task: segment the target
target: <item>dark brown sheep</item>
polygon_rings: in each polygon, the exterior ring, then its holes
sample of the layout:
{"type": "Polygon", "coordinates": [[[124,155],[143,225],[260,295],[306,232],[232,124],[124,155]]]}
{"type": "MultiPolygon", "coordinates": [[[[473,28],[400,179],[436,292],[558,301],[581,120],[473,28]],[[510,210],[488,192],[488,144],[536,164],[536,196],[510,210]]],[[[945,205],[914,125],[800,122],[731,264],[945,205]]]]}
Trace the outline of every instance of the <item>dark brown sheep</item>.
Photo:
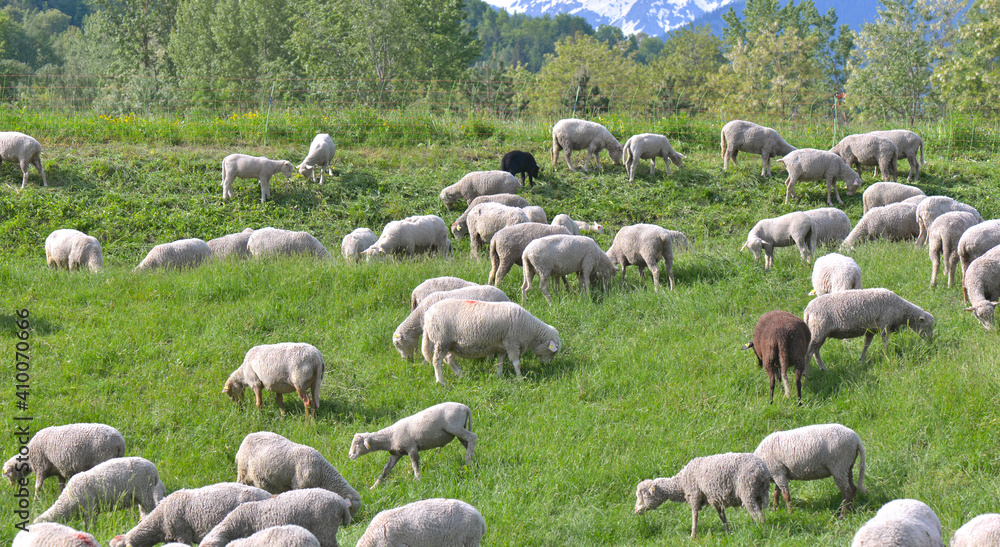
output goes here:
{"type": "Polygon", "coordinates": [[[776,377],[780,374],[785,390],[786,397],[791,396],[787,373],[789,369],[794,369],[799,405],[801,405],[801,379],[807,364],[807,352],[811,337],[809,328],[802,319],[786,311],[775,310],[765,314],[759,319],[752,336],[752,341],[743,348],[753,349],[757,357],[759,365],[767,372],[770,383],[770,400],[772,404],[776,377]]]}

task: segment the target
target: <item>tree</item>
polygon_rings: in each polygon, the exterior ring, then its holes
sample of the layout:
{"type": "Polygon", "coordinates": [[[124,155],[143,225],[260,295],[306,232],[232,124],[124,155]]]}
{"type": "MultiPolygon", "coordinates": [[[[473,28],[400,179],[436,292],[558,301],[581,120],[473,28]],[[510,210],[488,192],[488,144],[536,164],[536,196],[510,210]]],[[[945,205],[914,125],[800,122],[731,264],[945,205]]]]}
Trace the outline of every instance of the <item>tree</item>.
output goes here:
{"type": "Polygon", "coordinates": [[[672,32],[667,39],[661,52],[650,63],[650,78],[654,85],[659,108],[694,110],[701,109],[698,98],[704,94],[706,85],[725,60],[722,51],[722,41],[713,34],[710,25],[696,26],[689,24],[672,32]]]}
{"type": "Polygon", "coordinates": [[[996,112],[1000,101],[1000,42],[997,38],[1000,34],[1000,0],[975,0],[965,14],[966,22],[957,28],[953,54],[944,57],[934,72],[932,80],[942,97],[949,105],[966,111],[985,110],[996,112]]]}
{"type": "Polygon", "coordinates": [[[92,23],[103,23],[92,28],[100,37],[114,44],[117,63],[112,72],[131,72],[136,69],[156,75],[161,71],[161,63],[173,26],[178,0],[92,0],[95,8],[102,14],[102,18],[91,18],[92,23]]]}
{"type": "Polygon", "coordinates": [[[615,106],[615,100],[630,100],[640,88],[636,63],[621,50],[615,50],[591,36],[581,34],[561,40],[555,45],[555,54],[546,56],[546,64],[538,74],[537,85],[532,91],[533,104],[544,113],[555,112],[567,114],[572,113],[572,105],[576,102],[579,116],[579,103],[577,93],[585,97],[586,103],[593,112],[604,111],[615,106]]]}

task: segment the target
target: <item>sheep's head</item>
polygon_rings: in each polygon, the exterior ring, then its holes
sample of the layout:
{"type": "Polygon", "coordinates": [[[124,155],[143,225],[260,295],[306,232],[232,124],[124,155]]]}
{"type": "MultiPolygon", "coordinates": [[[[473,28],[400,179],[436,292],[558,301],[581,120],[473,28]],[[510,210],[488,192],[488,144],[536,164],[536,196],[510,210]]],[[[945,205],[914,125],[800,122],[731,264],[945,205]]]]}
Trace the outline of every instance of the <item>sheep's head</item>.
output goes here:
{"type": "Polygon", "coordinates": [[[349,459],[354,460],[360,456],[368,453],[372,451],[369,445],[368,435],[364,433],[358,433],[353,437],[349,453],[349,459]]]}
{"type": "Polygon", "coordinates": [[[304,162],[297,167],[298,173],[304,177],[314,178],[314,166],[308,165],[304,162]]]}
{"type": "Polygon", "coordinates": [[[386,253],[382,247],[377,244],[374,244],[365,250],[360,253],[365,258],[367,262],[371,262],[385,255],[386,253]]]}
{"type": "Polygon", "coordinates": [[[450,209],[460,196],[460,194],[449,186],[445,188],[440,192],[439,197],[446,207],[446,208],[450,209]]]}
{"type": "Polygon", "coordinates": [[[862,183],[861,177],[852,169],[850,169],[850,173],[845,179],[845,183],[846,193],[849,195],[853,195],[860,187],[862,183]]]}
{"type": "Polygon", "coordinates": [[[410,340],[405,339],[397,328],[397,331],[393,333],[392,341],[394,346],[400,354],[405,360],[412,360],[414,351],[416,345],[410,340]]]}
{"type": "Polygon", "coordinates": [[[753,255],[755,260],[759,260],[760,254],[764,244],[763,240],[757,237],[750,236],[744,244],[741,250],[745,249],[749,249],[753,255]]]}
{"type": "Polygon", "coordinates": [[[242,403],[246,385],[238,375],[236,370],[227,380],[222,391],[225,394],[229,396],[234,403],[242,403]]]}
{"type": "Polygon", "coordinates": [[[280,171],[285,177],[289,179],[293,176],[294,170],[294,166],[289,161],[285,160],[286,161],[282,161],[280,171]]]}
{"type": "Polygon", "coordinates": [[[995,308],[998,303],[997,301],[987,301],[989,300],[979,302],[969,308],[965,308],[965,311],[970,311],[986,330],[991,330],[993,326],[993,320],[995,308]]]}
{"type": "Polygon", "coordinates": [[[641,514],[649,510],[655,509],[664,502],[664,497],[658,493],[658,489],[656,483],[652,480],[643,480],[638,484],[636,492],[636,504],[634,510],[634,514],[641,514]]]}
{"type": "Polygon", "coordinates": [[[623,149],[620,143],[614,140],[614,145],[607,148],[608,152],[610,158],[614,164],[621,165],[622,161],[623,149]]]}
{"type": "Polygon", "coordinates": [[[669,159],[673,163],[679,168],[683,167],[683,160],[687,157],[675,151],[671,151],[668,155],[669,159]]]}
{"type": "Polygon", "coordinates": [[[923,338],[929,342],[933,336],[934,318],[930,313],[923,311],[908,321],[909,327],[916,332],[923,338]]]}
{"type": "Polygon", "coordinates": [[[26,458],[22,461],[18,463],[17,458],[20,457],[16,455],[5,462],[2,473],[4,478],[8,479],[12,485],[15,485],[31,472],[30,464],[26,458]]]}
{"type": "Polygon", "coordinates": [[[451,231],[453,235],[456,239],[462,239],[468,235],[468,226],[466,222],[459,222],[457,221],[451,225],[451,231]]]}
{"type": "Polygon", "coordinates": [[[542,363],[547,363],[551,361],[555,355],[561,348],[561,341],[559,338],[557,333],[553,332],[550,337],[544,337],[544,341],[534,348],[534,352],[542,363]]]}

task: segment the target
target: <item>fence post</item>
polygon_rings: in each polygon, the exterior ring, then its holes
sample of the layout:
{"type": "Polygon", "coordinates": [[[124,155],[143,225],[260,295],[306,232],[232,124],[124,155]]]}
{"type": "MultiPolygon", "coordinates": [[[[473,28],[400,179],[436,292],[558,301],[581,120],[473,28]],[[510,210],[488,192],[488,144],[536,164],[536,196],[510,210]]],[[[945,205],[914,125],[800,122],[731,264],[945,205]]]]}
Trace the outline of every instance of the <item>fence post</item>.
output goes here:
{"type": "Polygon", "coordinates": [[[580,91],[580,86],[579,84],[576,92],[576,96],[574,100],[573,110],[572,112],[572,116],[575,117],[575,113],[577,106],[578,99],[580,91]]]}
{"type": "Polygon", "coordinates": [[[263,140],[263,145],[266,146],[267,144],[267,136],[269,121],[269,115],[273,101],[273,94],[274,88],[276,84],[276,79],[272,83],[272,87],[270,93],[266,115],[264,131],[263,140]]]}

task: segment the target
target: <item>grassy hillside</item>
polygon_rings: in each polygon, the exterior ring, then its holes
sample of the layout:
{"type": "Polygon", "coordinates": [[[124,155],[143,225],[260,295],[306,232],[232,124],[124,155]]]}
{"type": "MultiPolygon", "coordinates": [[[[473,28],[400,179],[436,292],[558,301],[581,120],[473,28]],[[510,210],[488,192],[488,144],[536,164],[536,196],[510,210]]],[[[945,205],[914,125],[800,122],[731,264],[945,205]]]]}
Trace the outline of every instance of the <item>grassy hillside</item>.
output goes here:
{"type": "MultiPolygon", "coordinates": [[[[482,511],[489,529],[484,545],[844,545],[881,504],[898,497],[918,497],[938,512],[947,535],[975,514],[997,511],[999,355],[995,337],[964,312],[958,288],[930,289],[927,251],[905,243],[861,245],[852,255],[864,271],[865,287],[885,286],[936,315],[935,337],[929,344],[910,331],[892,335],[886,352],[875,342],[865,363],[858,363],[862,340],[830,341],[822,348],[828,371],[811,370],[803,385],[803,407],[780,395],[768,406],[766,378],[751,354],[740,350],[760,315],[775,308],[799,314],[809,301],[811,268],[790,249],[778,249],[775,268],[767,272],[739,247],[756,219],[826,205],[820,183],[800,183],[801,202],[783,205],[782,169],[769,180],[759,179],[759,158],[742,156],[739,168],[721,173],[715,123],[605,121],[621,139],[639,131],[663,131],[688,160],[669,177],[642,171],[631,186],[619,165],[600,174],[570,174],[561,163],[553,176],[546,154],[548,125],[464,121],[434,125],[420,140],[355,138],[339,145],[336,173],[322,188],[299,177],[272,181],[273,201],[262,205],[253,181],[236,182],[236,199],[222,203],[218,167],[221,156],[236,151],[300,160],[316,126],[269,140],[187,137],[142,142],[132,133],[92,140],[72,125],[41,134],[50,186],[17,192],[21,175],[8,163],[0,169],[0,322],[8,357],[17,346],[17,309],[29,309],[32,427],[96,420],[116,426],[127,437],[128,453],[155,461],[169,491],[236,479],[233,458],[244,435],[266,429],[317,448],[361,493],[364,505],[356,523],[340,530],[340,543],[352,546],[376,512],[418,499],[444,496],[464,499],[482,511]],[[696,239],[693,251],[676,253],[677,290],[655,292],[635,274],[589,296],[556,288],[552,307],[535,291],[526,297],[524,307],[559,330],[565,347],[550,365],[528,356],[521,365],[527,377],[518,383],[509,364],[497,379],[493,362],[462,362],[466,375],[439,388],[428,363],[402,361],[391,345],[391,332],[409,313],[409,290],[428,277],[450,274],[485,283],[490,264],[468,258],[468,242],[458,242],[453,258],[367,264],[294,260],[215,263],[192,271],[137,275],[130,272],[152,245],[184,237],[208,238],[264,225],[311,231],[337,256],[341,236],[359,225],[379,231],[386,221],[414,214],[440,214],[449,224],[461,211],[444,211],[436,193],[469,170],[495,168],[503,151],[530,149],[546,167],[541,183],[522,193],[552,216],[560,212],[606,224],[608,232],[595,238],[605,250],[619,226],[644,220],[683,230],[696,239]],[[857,430],[867,449],[866,495],[860,495],[856,512],[838,521],[839,493],[831,480],[792,483],[794,513],[769,509],[765,525],[756,527],[742,508],[727,511],[734,532],[726,534],[711,508],[702,510],[697,541],[690,541],[690,509],[672,502],[642,516],[633,515],[635,485],[642,479],[675,474],[690,458],[727,451],[750,451],[772,430],[837,421],[857,430]],[[251,346],[281,341],[309,341],[322,351],[328,364],[317,419],[306,420],[299,402],[288,396],[289,414],[281,417],[269,393],[262,411],[231,404],[221,386],[251,346]],[[404,460],[377,490],[368,490],[387,459],[385,452],[348,460],[350,438],[447,399],[470,405],[479,442],[474,467],[465,469],[459,443],[421,454],[423,480],[416,482],[404,460]],[[42,243],[52,229],[71,226],[97,236],[104,247],[106,269],[96,274],[47,270],[42,243]]],[[[927,162],[919,185],[929,194],[948,194],[976,206],[986,218],[998,218],[997,151],[953,146],[947,128],[925,127],[927,162]]],[[[103,543],[135,525],[139,514],[134,510],[103,514],[89,530],[103,543]]],[[[830,128],[788,125],[781,132],[797,146],[829,147],[830,128]]],[[[16,499],[9,488],[0,498],[0,543],[12,538],[16,499]]],[[[9,429],[18,415],[15,383],[7,379],[0,392],[9,429]]],[[[58,497],[52,479],[30,506],[33,519],[58,497]]],[[[521,270],[516,267],[502,287],[518,302],[521,270]]],[[[854,222],[861,216],[860,194],[842,206],[854,222]]],[[[0,444],[5,456],[18,449],[9,435],[0,444]]]]}

